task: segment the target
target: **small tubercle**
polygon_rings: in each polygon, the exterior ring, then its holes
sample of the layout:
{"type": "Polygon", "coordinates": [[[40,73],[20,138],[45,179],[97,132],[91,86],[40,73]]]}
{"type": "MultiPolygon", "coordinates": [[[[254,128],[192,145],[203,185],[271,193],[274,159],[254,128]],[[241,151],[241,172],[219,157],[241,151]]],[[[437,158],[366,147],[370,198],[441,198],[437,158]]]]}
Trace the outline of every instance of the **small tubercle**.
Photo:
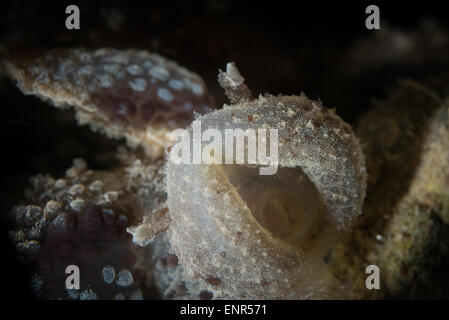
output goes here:
{"type": "Polygon", "coordinates": [[[130,227],[126,229],[128,233],[132,234],[134,243],[140,246],[146,246],[153,242],[154,238],[159,234],[166,231],[169,227],[171,221],[168,212],[168,208],[165,207],[154,211],[148,218],[144,218],[143,223],[135,227],[130,227]]]}
{"type": "Polygon", "coordinates": [[[240,73],[235,63],[230,61],[226,66],[226,73],[219,69],[218,80],[219,84],[225,91],[226,95],[232,104],[236,104],[241,102],[250,101],[254,99],[253,95],[251,91],[244,82],[244,77],[240,73]]]}

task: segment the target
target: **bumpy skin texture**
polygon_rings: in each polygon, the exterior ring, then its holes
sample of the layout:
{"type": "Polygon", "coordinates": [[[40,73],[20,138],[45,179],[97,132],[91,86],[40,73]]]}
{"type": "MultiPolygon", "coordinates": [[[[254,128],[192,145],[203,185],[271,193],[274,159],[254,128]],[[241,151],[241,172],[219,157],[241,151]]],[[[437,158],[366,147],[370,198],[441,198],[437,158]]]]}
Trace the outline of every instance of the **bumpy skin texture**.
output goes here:
{"type": "MultiPolygon", "coordinates": [[[[143,144],[147,155],[124,151],[118,152],[123,163],[107,172],[89,171],[80,160],[68,172],[64,183],[47,176],[37,176],[32,181],[32,190],[26,192],[26,200],[12,210],[16,226],[10,235],[18,251],[25,260],[35,266],[32,284],[40,298],[139,298],[139,288],[155,288],[165,299],[256,298],[376,298],[384,297],[409,298],[447,297],[448,284],[435,291],[435,283],[447,283],[449,201],[448,188],[449,148],[447,99],[442,99],[433,91],[417,83],[410,82],[395,89],[385,100],[376,102],[374,109],[361,118],[357,126],[367,160],[368,192],[361,215],[343,242],[323,255],[341,232],[349,228],[360,209],[364,193],[364,163],[358,143],[351,130],[331,111],[305,97],[267,96],[251,101],[251,94],[238,73],[232,72],[231,78],[222,73],[220,81],[236,104],[199,118],[210,122],[245,127],[265,122],[278,129],[287,128],[289,133],[283,135],[281,170],[297,167],[317,188],[324,214],[317,216],[318,226],[305,242],[292,243],[274,235],[252,216],[246,202],[253,196],[242,184],[233,185],[236,176],[212,166],[185,167],[182,171],[168,169],[169,212],[165,208],[166,197],[165,172],[160,161],[153,160],[162,155],[168,128],[185,125],[194,117],[191,113],[187,121],[182,103],[197,95],[191,84],[185,83],[171,103],[165,103],[170,112],[166,114],[156,90],[182,75],[202,81],[182,68],[144,51],[103,49],[98,51],[60,50],[30,53],[31,57],[10,55],[6,64],[10,76],[16,79],[24,92],[49,99],[57,106],[74,105],[81,123],[89,122],[95,130],[99,129],[114,137],[127,137],[131,144],[143,144]],[[64,292],[65,266],[70,263],[81,265],[90,277],[82,279],[82,291],[64,292]],[[364,270],[369,263],[381,267],[381,290],[366,291],[364,270]],[[170,71],[167,79],[159,79],[163,73],[144,68],[147,60],[156,62],[170,71]],[[165,118],[145,122],[144,100],[153,102],[148,113],[161,112],[165,118]],[[139,91],[139,67],[149,72],[147,91],[139,91]],[[133,283],[122,287],[116,283],[117,279],[131,279],[123,269],[133,273],[133,283]],[[175,117],[177,123],[158,123],[175,117]],[[103,73],[111,71],[114,82],[103,73]],[[100,258],[91,262],[93,252],[100,258]],[[125,234],[125,227],[134,237],[125,234]],[[119,67],[107,67],[111,63],[119,67]]],[[[199,112],[211,99],[205,94],[193,108],[199,112]]],[[[267,197],[259,196],[256,202],[266,203],[267,197]]]]}
{"type": "Polygon", "coordinates": [[[42,51],[30,51],[26,53],[8,52],[5,65],[7,73],[18,81],[18,85],[25,94],[37,95],[43,99],[47,99],[57,106],[74,105],[80,124],[89,123],[94,130],[99,130],[117,138],[125,137],[131,145],[141,144],[152,158],[160,158],[168,141],[168,133],[173,129],[187,126],[192,119],[193,112],[204,113],[214,108],[214,102],[210,96],[202,79],[194,73],[156,54],[143,50],[120,50],[104,48],[93,51],[80,49],[42,51]]]}
{"type": "MultiPolygon", "coordinates": [[[[153,255],[147,262],[147,276],[166,298],[319,298],[341,296],[336,283],[321,260],[326,251],[341,232],[349,228],[354,217],[359,213],[365,193],[365,179],[364,160],[358,142],[349,126],[331,111],[304,96],[262,96],[255,100],[234,65],[230,64],[226,73],[220,72],[220,81],[231,100],[238,103],[198,119],[218,129],[231,125],[235,128],[275,128],[279,130],[279,164],[281,168],[298,169],[302,179],[310,180],[310,188],[316,190],[316,207],[303,218],[312,225],[299,240],[290,241],[274,236],[257,222],[224,173],[206,166],[172,167],[169,161],[166,190],[155,188],[159,183],[151,169],[125,152],[122,157],[128,166],[117,171],[119,179],[128,181],[117,188],[123,195],[123,201],[129,205],[127,222],[120,226],[133,235],[133,242],[140,246],[148,246],[153,255]],[[167,229],[168,233],[153,244],[156,235],[167,229]],[[168,210],[164,208],[165,190],[169,191],[168,210]]],[[[144,51],[101,49],[93,52],[82,50],[53,50],[32,58],[22,56],[12,57],[6,62],[7,73],[16,79],[23,92],[51,100],[57,106],[68,104],[74,106],[80,123],[88,123],[114,137],[126,137],[131,144],[142,144],[149,159],[158,158],[169,144],[167,134],[172,129],[186,126],[196,110],[199,114],[211,109],[212,103],[200,78],[173,63],[144,51]]],[[[77,234],[103,226],[103,207],[89,196],[85,200],[86,206],[80,217],[64,212],[55,218],[62,221],[61,225],[72,226],[64,237],[71,238],[75,249],[90,241],[77,234]]],[[[50,226],[43,237],[44,248],[56,237],[50,226]]],[[[122,245],[108,243],[111,249],[123,247],[126,253],[130,247],[129,238],[124,238],[122,245]]],[[[99,297],[92,289],[97,284],[87,281],[90,297],[99,297]]],[[[46,193],[59,199],[51,185],[46,193]]],[[[306,202],[307,193],[294,196],[306,202]]],[[[60,294],[47,290],[49,298],[60,294]]],[[[51,257],[53,250],[40,250],[51,257]]],[[[79,257],[76,249],[69,259],[79,257]]],[[[107,249],[103,261],[110,260],[107,249]]],[[[40,274],[48,282],[45,271],[40,274]]],[[[125,261],[119,258],[116,264],[125,261]]],[[[116,184],[108,181],[110,187],[116,184]]]]}
{"type": "MultiPolygon", "coordinates": [[[[316,187],[324,207],[324,214],[315,218],[316,228],[304,232],[313,232],[306,243],[289,243],[276,237],[255,220],[241,193],[245,191],[230,182],[224,171],[216,165],[175,164],[169,160],[167,167],[167,202],[172,222],[168,231],[172,248],[186,270],[185,278],[191,280],[196,279],[217,298],[277,299],[318,298],[335,296],[338,291],[326,272],[321,260],[327,250],[338,237],[339,232],[348,229],[352,221],[360,212],[365,194],[366,178],[363,155],[357,140],[349,126],[331,111],[312,101],[302,94],[301,96],[262,96],[255,100],[229,106],[198,118],[204,128],[211,127],[222,131],[226,128],[240,129],[277,128],[279,135],[279,167],[284,168],[300,168],[316,187]]],[[[307,200],[293,191],[299,202],[307,200]]],[[[256,201],[264,201],[263,196],[256,201]]]]}
{"type": "Polygon", "coordinates": [[[48,299],[142,299],[140,284],[149,266],[143,250],[132,243],[130,235],[126,233],[126,227],[141,220],[144,213],[160,205],[165,199],[165,193],[160,191],[160,165],[143,166],[138,159],[116,171],[108,172],[93,171],[88,169],[83,160],[77,159],[64,178],[56,180],[48,176],[36,176],[31,179],[32,187],[26,194],[28,200],[12,209],[12,217],[16,222],[17,228],[10,232],[10,236],[24,261],[32,266],[31,284],[37,297],[48,299]],[[68,265],[77,265],[80,270],[80,289],[65,289],[66,274],[65,270],[68,265]],[[145,180],[136,188],[137,176],[145,171],[145,180]],[[141,203],[145,194],[145,203],[141,203]]]}

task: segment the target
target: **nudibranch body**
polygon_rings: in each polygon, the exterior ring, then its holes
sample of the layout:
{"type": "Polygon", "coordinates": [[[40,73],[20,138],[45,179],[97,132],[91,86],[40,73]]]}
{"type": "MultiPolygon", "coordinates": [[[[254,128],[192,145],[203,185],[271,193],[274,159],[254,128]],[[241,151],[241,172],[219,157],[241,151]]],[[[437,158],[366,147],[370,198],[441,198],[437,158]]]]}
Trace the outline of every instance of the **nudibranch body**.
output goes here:
{"type": "Polygon", "coordinates": [[[149,263],[144,260],[144,250],[134,245],[126,231],[126,227],[139,221],[145,210],[150,210],[160,205],[160,200],[165,200],[165,195],[157,190],[161,180],[158,173],[161,161],[147,167],[138,162],[125,164],[123,169],[110,172],[88,170],[85,161],[76,159],[64,178],[55,179],[47,175],[39,175],[31,179],[32,187],[26,194],[26,202],[13,208],[12,217],[16,223],[16,229],[10,232],[10,236],[23,261],[31,264],[31,286],[36,296],[45,299],[137,299],[142,298],[141,284],[149,263]],[[80,288],[66,288],[66,269],[69,265],[78,267],[80,276],[80,288]],[[152,199],[144,204],[139,203],[139,193],[150,193],[152,199]],[[145,182],[141,180],[136,193],[135,184],[142,172],[146,173],[145,182]]]}
{"type": "MultiPolygon", "coordinates": [[[[171,221],[168,231],[171,247],[185,270],[185,278],[201,283],[200,287],[206,288],[217,298],[279,299],[333,296],[338,289],[324,269],[323,257],[343,232],[349,229],[352,221],[360,212],[365,194],[366,178],[364,158],[357,139],[349,126],[332,111],[309,99],[303,94],[299,96],[277,96],[265,95],[253,100],[234,65],[229,63],[227,73],[220,73],[220,81],[230,98],[235,104],[197,117],[204,128],[213,128],[221,132],[224,138],[226,129],[242,129],[274,128],[278,130],[278,141],[279,167],[275,175],[260,175],[257,164],[252,166],[239,164],[196,164],[167,162],[167,200],[171,221]]],[[[203,151],[208,142],[203,142],[203,151]]],[[[246,152],[251,147],[248,141],[246,152]]]]}
{"type": "Polygon", "coordinates": [[[191,121],[193,112],[204,113],[214,108],[214,103],[202,79],[196,74],[156,54],[151,54],[143,50],[132,50],[101,49],[93,51],[81,49],[71,50],[55,50],[44,52],[11,53],[11,59],[6,61],[6,71],[17,80],[20,88],[25,94],[33,94],[50,101],[56,106],[74,105],[77,118],[82,125],[88,123],[95,130],[99,130],[112,137],[125,137],[130,145],[142,145],[151,158],[161,157],[169,140],[168,133],[175,128],[184,127],[191,121]]]}
{"type": "MultiPolygon", "coordinates": [[[[74,105],[79,120],[114,137],[126,137],[131,146],[140,145],[144,147],[148,162],[161,157],[173,144],[169,134],[176,128],[186,128],[191,132],[192,126],[187,127],[194,117],[202,123],[204,129],[212,128],[221,131],[228,129],[277,129],[278,167],[274,175],[259,176],[260,164],[176,164],[167,159],[162,175],[166,174],[164,194],[149,192],[155,185],[142,169],[137,175],[119,173],[129,182],[114,186],[128,205],[120,210],[127,210],[128,222],[126,226],[134,244],[150,247],[154,255],[149,260],[148,273],[160,278],[154,282],[167,297],[178,298],[185,297],[251,299],[285,299],[341,297],[340,285],[331,275],[322,258],[351,226],[354,219],[360,212],[365,194],[366,178],[364,158],[357,139],[349,126],[332,111],[302,94],[298,96],[266,95],[254,98],[236,67],[229,63],[227,71],[219,73],[219,81],[233,105],[214,111],[213,101],[199,76],[159,56],[136,50],[101,49],[96,51],[80,50],[58,50],[46,52],[39,57],[11,56],[6,63],[6,69],[25,94],[33,94],[52,101],[56,106],[74,105]],[[156,260],[166,261],[163,267],[156,260]],[[165,233],[155,241],[156,234],[165,233]]],[[[96,221],[103,221],[95,215],[101,208],[93,210],[92,224],[88,216],[87,229],[97,227],[96,221]]],[[[42,239],[51,239],[50,228],[44,227],[42,239]]],[[[126,253],[129,249],[127,240],[120,240],[126,253]]],[[[41,205],[41,199],[30,199],[41,205]]],[[[45,224],[53,225],[52,217],[45,224]]],[[[96,197],[86,200],[90,205],[96,197]]],[[[88,213],[83,211],[80,218],[88,213]]]]}

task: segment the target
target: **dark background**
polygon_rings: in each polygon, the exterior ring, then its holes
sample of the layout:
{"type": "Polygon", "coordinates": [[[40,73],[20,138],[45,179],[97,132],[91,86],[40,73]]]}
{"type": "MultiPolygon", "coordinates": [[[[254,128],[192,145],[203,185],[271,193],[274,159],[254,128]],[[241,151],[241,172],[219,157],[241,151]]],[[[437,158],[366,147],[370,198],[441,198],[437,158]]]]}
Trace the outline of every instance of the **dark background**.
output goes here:
{"type": "MultiPolygon", "coordinates": [[[[249,87],[257,94],[267,92],[273,93],[298,94],[302,90],[312,99],[321,99],[326,107],[337,108],[338,114],[352,125],[356,124],[357,117],[371,107],[371,97],[382,97],[397,79],[404,77],[422,78],[435,73],[446,73],[446,60],[424,59],[426,65],[409,63],[388,65],[360,76],[349,76],[346,70],[354,67],[345,57],[354,45],[377,32],[365,29],[365,7],[371,3],[380,6],[381,29],[388,25],[404,32],[415,29],[426,19],[433,19],[444,31],[449,29],[449,11],[442,2],[376,1],[328,1],[236,1],[214,0],[205,1],[2,1],[0,5],[0,45],[5,47],[32,48],[78,47],[96,48],[108,46],[120,48],[141,48],[156,52],[178,62],[202,76],[219,103],[225,102],[224,97],[216,82],[217,69],[225,67],[226,62],[235,60],[249,87]],[[81,12],[81,30],[65,30],[65,7],[70,4],[78,5],[81,12]]],[[[0,76],[2,157],[2,174],[0,196],[2,215],[6,216],[11,207],[22,199],[29,175],[47,173],[59,178],[70,165],[74,157],[83,157],[91,168],[107,168],[113,164],[113,154],[118,143],[93,133],[86,127],[78,127],[69,112],[55,110],[34,97],[24,96],[5,76],[0,76]]],[[[18,263],[6,237],[6,232],[10,227],[4,220],[1,232],[3,247],[1,259],[2,288],[9,298],[31,297],[26,285],[24,267],[18,263]]]]}

